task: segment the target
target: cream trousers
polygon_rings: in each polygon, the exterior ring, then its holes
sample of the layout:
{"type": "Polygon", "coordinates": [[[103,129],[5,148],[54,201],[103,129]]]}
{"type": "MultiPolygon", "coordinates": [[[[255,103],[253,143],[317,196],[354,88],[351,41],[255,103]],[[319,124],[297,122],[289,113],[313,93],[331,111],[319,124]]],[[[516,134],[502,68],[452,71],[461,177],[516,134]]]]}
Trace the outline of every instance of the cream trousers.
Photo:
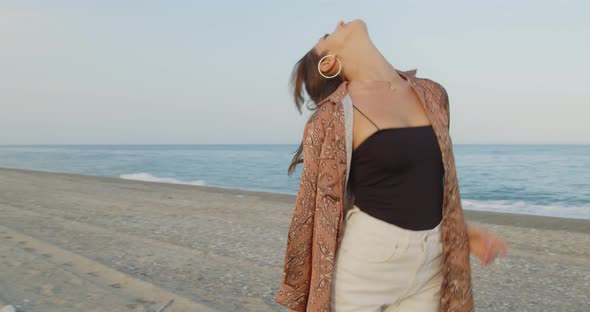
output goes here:
{"type": "Polygon", "coordinates": [[[355,206],[346,212],[342,240],[336,255],[332,283],[332,310],[336,312],[371,312],[375,311],[420,312],[440,311],[440,291],[442,283],[442,249],[440,224],[432,230],[416,231],[404,229],[376,218],[362,211],[355,206]]]}

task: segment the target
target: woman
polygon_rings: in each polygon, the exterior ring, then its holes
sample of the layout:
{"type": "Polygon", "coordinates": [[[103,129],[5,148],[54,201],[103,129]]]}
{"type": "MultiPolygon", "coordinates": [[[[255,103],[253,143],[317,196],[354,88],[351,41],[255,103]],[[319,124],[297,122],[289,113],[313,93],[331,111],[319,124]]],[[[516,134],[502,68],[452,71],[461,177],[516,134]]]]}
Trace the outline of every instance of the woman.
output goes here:
{"type": "Polygon", "coordinates": [[[467,226],[463,219],[451,141],[448,134],[449,120],[448,98],[444,88],[432,80],[415,78],[415,71],[401,72],[391,66],[371,41],[364,21],[356,20],[349,23],[340,22],[334,32],[323,37],[296,65],[293,76],[295,102],[299,110],[304,102],[304,90],[315,105],[315,111],[305,126],[303,140],[289,169],[291,174],[297,164],[303,162],[303,169],[293,217],[289,229],[282,284],[275,301],[295,311],[473,311],[469,257],[470,252],[479,257],[484,265],[493,260],[500,251],[508,253],[504,242],[474,225],[467,226]]]}

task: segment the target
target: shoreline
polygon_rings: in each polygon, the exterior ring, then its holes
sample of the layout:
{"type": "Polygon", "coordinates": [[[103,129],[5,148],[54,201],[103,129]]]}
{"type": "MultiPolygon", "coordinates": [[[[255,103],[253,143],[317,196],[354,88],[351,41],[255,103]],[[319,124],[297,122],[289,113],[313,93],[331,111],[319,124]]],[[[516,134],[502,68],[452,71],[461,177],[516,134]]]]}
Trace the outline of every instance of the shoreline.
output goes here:
{"type": "MultiPolygon", "coordinates": [[[[463,209],[465,217],[468,221],[474,219],[478,222],[501,225],[507,225],[532,228],[555,230],[566,230],[590,234],[590,219],[535,215],[515,213],[463,209]]],[[[296,195],[292,194],[264,191],[239,189],[205,185],[206,186],[186,184],[136,180],[116,177],[87,175],[75,173],[69,173],[11,168],[0,167],[0,174],[4,171],[8,171],[35,174],[59,175],[84,178],[95,179],[98,181],[129,181],[133,183],[138,183],[150,185],[157,185],[165,187],[189,189],[194,188],[204,191],[221,194],[236,195],[243,194],[264,196],[272,200],[275,200],[281,203],[295,203],[296,195]]]]}

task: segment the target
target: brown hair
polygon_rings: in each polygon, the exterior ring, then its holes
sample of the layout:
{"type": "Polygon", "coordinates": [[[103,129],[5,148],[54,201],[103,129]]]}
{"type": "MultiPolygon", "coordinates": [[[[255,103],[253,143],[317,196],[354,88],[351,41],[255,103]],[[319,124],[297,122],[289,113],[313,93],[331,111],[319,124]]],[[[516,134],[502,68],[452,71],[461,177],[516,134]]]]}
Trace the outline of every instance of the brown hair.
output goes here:
{"type": "MultiPolygon", "coordinates": [[[[305,102],[310,111],[317,109],[317,104],[334,92],[343,81],[343,79],[340,75],[331,79],[326,79],[319,74],[317,67],[320,60],[323,56],[318,54],[312,49],[301,58],[296,64],[291,75],[291,86],[294,98],[295,104],[300,114],[302,113],[302,107],[305,102]],[[309,98],[306,102],[305,98],[305,93],[309,98]],[[313,105],[309,106],[309,101],[313,102],[313,105]]],[[[291,163],[288,169],[288,174],[291,175],[298,164],[303,162],[303,141],[295,152],[291,163]]]]}

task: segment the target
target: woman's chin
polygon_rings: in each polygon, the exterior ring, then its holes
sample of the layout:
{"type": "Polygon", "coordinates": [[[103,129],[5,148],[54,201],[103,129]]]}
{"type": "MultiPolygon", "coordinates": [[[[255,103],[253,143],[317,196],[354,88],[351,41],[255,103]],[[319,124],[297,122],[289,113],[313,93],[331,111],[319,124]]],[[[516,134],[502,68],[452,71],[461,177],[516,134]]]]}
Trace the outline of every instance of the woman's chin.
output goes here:
{"type": "Polygon", "coordinates": [[[366,23],[361,19],[355,19],[346,24],[347,27],[362,28],[366,28],[366,23]]]}

